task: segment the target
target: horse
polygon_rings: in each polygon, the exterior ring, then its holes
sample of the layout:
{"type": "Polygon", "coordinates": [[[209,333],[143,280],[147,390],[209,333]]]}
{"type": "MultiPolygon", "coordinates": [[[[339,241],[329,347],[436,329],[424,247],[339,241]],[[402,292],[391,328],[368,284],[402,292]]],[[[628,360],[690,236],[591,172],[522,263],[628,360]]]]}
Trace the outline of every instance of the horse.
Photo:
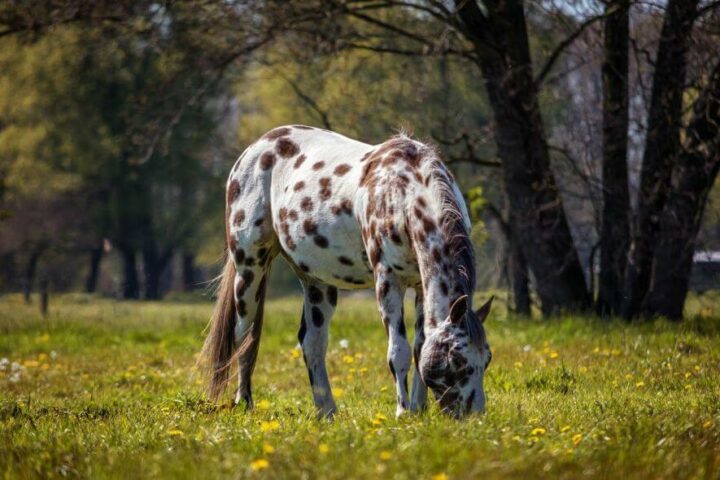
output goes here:
{"type": "Polygon", "coordinates": [[[208,367],[208,395],[216,402],[229,382],[231,365],[238,364],[238,385],[234,404],[252,408],[251,380],[261,338],[264,302],[271,263],[281,254],[302,282],[304,303],[298,335],[318,417],[331,417],[337,412],[325,363],[329,323],[337,305],[338,291],[374,287],[378,309],[388,337],[387,363],[395,384],[398,414],[426,409],[428,386],[443,410],[458,417],[485,410],[484,374],[492,357],[483,324],[491,308],[492,298],[476,311],[471,308],[475,283],[474,249],[469,238],[470,221],[460,189],[434,148],[401,133],[380,144],[370,145],[324,129],[292,124],[270,130],[245,150],[234,164],[226,184],[226,261],[219,282],[217,300],[201,355],[208,367]],[[411,352],[404,321],[403,300],[407,287],[416,289],[414,346],[411,352]],[[406,386],[413,356],[415,365],[411,394],[406,386]]]}

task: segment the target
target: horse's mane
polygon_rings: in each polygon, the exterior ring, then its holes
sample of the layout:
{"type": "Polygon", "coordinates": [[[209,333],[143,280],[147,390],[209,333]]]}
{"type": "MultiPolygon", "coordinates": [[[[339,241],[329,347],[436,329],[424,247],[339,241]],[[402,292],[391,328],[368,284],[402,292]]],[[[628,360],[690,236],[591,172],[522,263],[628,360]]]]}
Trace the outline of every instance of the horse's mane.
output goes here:
{"type": "MultiPolygon", "coordinates": [[[[476,275],[474,249],[470,237],[470,232],[460,203],[465,201],[455,188],[457,185],[452,175],[442,162],[434,145],[425,143],[422,153],[425,160],[423,169],[430,177],[429,186],[440,199],[442,207],[442,214],[440,220],[440,229],[445,245],[445,254],[452,257],[451,272],[461,293],[468,296],[468,308],[472,310],[472,299],[476,284],[476,275]]],[[[472,341],[482,347],[485,342],[485,333],[481,323],[471,320],[466,322],[466,328],[472,341]]]]}

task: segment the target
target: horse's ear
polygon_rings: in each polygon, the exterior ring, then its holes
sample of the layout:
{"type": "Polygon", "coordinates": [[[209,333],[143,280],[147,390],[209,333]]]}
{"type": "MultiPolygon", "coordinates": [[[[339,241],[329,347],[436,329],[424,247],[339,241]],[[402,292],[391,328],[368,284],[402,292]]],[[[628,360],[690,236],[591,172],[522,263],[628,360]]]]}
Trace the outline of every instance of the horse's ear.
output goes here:
{"type": "Polygon", "coordinates": [[[489,314],[494,297],[494,294],[485,304],[476,311],[476,314],[480,323],[484,323],[484,322],[488,315],[489,314]]]}
{"type": "Polygon", "coordinates": [[[468,295],[463,295],[456,300],[450,308],[450,318],[451,322],[456,323],[462,320],[467,312],[468,306],[468,295]]]}

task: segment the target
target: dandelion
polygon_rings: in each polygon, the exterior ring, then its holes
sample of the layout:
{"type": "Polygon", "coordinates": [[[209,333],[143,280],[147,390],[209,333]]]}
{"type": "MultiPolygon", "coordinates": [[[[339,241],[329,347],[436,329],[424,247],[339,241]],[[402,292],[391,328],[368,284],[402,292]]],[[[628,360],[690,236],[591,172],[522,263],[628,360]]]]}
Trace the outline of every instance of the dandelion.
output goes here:
{"type": "Polygon", "coordinates": [[[449,476],[444,473],[440,473],[433,475],[431,478],[431,480],[449,480],[449,476]]]}
{"type": "Polygon", "coordinates": [[[549,354],[549,358],[552,359],[557,359],[559,356],[558,352],[554,351],[553,351],[549,354]]]}
{"type": "Polygon", "coordinates": [[[637,388],[641,388],[645,386],[645,385],[644,381],[640,381],[635,384],[635,385],[637,388]]]}
{"type": "Polygon", "coordinates": [[[184,436],[184,432],[178,429],[171,429],[167,431],[167,434],[170,436],[176,436],[180,437],[184,436]]]}
{"type": "Polygon", "coordinates": [[[250,465],[251,470],[256,471],[260,471],[265,469],[269,467],[269,461],[263,458],[259,458],[251,462],[250,465]]]}
{"type": "Polygon", "coordinates": [[[540,436],[545,434],[547,430],[541,427],[536,427],[538,428],[534,428],[531,432],[531,435],[536,436],[540,436]]]}
{"type": "Polygon", "coordinates": [[[515,362],[514,365],[517,368],[519,368],[523,367],[523,363],[518,361],[519,362],[515,362]]]}
{"type": "Polygon", "coordinates": [[[562,433],[568,432],[571,428],[570,425],[564,425],[560,430],[561,434],[562,433]]]}
{"type": "Polygon", "coordinates": [[[577,446],[582,440],[583,438],[582,434],[578,433],[573,436],[572,439],[573,444],[577,446]]]}
{"type": "Polygon", "coordinates": [[[349,341],[346,339],[341,339],[339,342],[340,348],[344,349],[348,349],[349,347],[349,341]]]}
{"type": "Polygon", "coordinates": [[[340,398],[343,397],[344,393],[344,389],[337,387],[333,387],[332,389],[332,393],[336,398],[340,398]]]}
{"type": "Polygon", "coordinates": [[[280,424],[277,420],[274,420],[270,421],[262,421],[260,425],[260,427],[261,431],[265,433],[274,431],[280,428],[280,424]]]}
{"type": "Polygon", "coordinates": [[[37,360],[40,362],[43,362],[48,359],[48,355],[44,353],[40,353],[38,356],[37,360]]]}
{"type": "Polygon", "coordinates": [[[256,404],[256,407],[260,410],[261,410],[265,411],[269,409],[271,405],[269,401],[267,399],[263,399],[256,404]]]}
{"type": "Polygon", "coordinates": [[[390,460],[392,457],[392,453],[389,451],[381,451],[379,455],[379,458],[384,461],[390,460]]]}
{"type": "Polygon", "coordinates": [[[265,454],[272,454],[275,450],[273,446],[267,443],[265,443],[262,445],[262,449],[265,454]]]}
{"type": "Polygon", "coordinates": [[[321,454],[325,454],[329,453],[330,449],[328,445],[324,443],[320,443],[322,444],[319,444],[318,449],[321,454]]]}
{"type": "Polygon", "coordinates": [[[40,364],[38,361],[34,360],[27,360],[23,362],[23,366],[24,366],[27,368],[35,368],[39,366],[40,364]]]}
{"type": "Polygon", "coordinates": [[[290,351],[291,357],[294,359],[298,359],[302,356],[301,351],[300,349],[296,347],[290,351]]]}
{"type": "Polygon", "coordinates": [[[349,355],[344,355],[342,359],[343,362],[349,364],[354,363],[355,360],[354,357],[353,357],[349,355]]]}

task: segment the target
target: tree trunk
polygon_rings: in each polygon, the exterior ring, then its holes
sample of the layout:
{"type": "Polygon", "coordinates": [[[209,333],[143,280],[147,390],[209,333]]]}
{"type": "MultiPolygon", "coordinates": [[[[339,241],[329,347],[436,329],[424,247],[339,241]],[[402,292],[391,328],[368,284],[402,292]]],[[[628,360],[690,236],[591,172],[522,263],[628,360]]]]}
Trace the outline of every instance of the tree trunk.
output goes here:
{"type": "Polygon", "coordinates": [[[91,249],[90,254],[90,266],[86,282],[86,293],[93,293],[96,291],[100,270],[101,263],[104,251],[102,241],[97,247],[91,249]]]}
{"type": "Polygon", "coordinates": [[[674,320],[681,319],[688,288],[696,237],[700,227],[705,204],[720,167],[720,62],[715,68],[708,85],[701,94],[694,107],[693,117],[686,131],[687,145],[680,157],[673,175],[673,187],[660,220],[660,228],[654,257],[650,289],[644,301],[641,313],[645,316],[662,315],[674,320]]]}
{"type": "Polygon", "coordinates": [[[46,247],[43,245],[39,245],[34,247],[30,254],[25,272],[23,289],[24,291],[24,299],[26,304],[31,304],[31,295],[38,263],[40,258],[46,247]]]}
{"type": "Polygon", "coordinates": [[[637,214],[634,224],[633,236],[629,251],[626,272],[622,316],[629,319],[638,315],[650,283],[654,244],[659,228],[659,222],[670,188],[672,162],[677,160],[680,143],[680,132],[682,113],[682,98],[684,90],[687,45],[695,15],[698,0],[669,0],[661,32],[655,67],[650,107],[648,115],[648,126],[641,175],[637,214]]]}
{"type": "Polygon", "coordinates": [[[495,137],[499,156],[503,163],[505,189],[510,202],[511,230],[534,275],[543,313],[549,314],[563,310],[585,310],[591,304],[583,273],[569,229],[559,193],[550,168],[550,157],[539,107],[537,91],[532,72],[523,4],[520,0],[508,0],[504,2],[486,2],[487,18],[475,1],[456,0],[458,12],[466,29],[465,33],[475,46],[495,121],[495,137]]]}
{"type": "Polygon", "coordinates": [[[628,51],[629,29],[629,0],[613,0],[606,4],[604,31],[604,58],[602,68],[603,82],[603,206],[600,239],[600,265],[597,313],[602,316],[618,315],[622,302],[622,290],[629,236],[630,209],[627,164],[628,120],[628,51]]]}
{"type": "Polygon", "coordinates": [[[184,253],[182,257],[182,268],[183,290],[187,292],[193,291],[196,287],[195,262],[195,254],[191,253],[184,253]]]}
{"type": "Polygon", "coordinates": [[[128,299],[138,299],[140,295],[137,271],[135,250],[131,247],[120,247],[120,251],[123,259],[123,270],[124,274],[123,289],[123,298],[128,299]]]}
{"type": "Polygon", "coordinates": [[[156,300],[162,297],[161,281],[162,276],[168,265],[173,253],[172,249],[167,249],[161,255],[153,242],[148,242],[143,249],[143,262],[145,278],[145,298],[151,300],[156,300]]]}
{"type": "Polygon", "coordinates": [[[509,244],[509,275],[514,301],[515,313],[522,316],[531,316],[531,302],[529,286],[529,280],[527,263],[518,245],[510,239],[509,244]]]}

